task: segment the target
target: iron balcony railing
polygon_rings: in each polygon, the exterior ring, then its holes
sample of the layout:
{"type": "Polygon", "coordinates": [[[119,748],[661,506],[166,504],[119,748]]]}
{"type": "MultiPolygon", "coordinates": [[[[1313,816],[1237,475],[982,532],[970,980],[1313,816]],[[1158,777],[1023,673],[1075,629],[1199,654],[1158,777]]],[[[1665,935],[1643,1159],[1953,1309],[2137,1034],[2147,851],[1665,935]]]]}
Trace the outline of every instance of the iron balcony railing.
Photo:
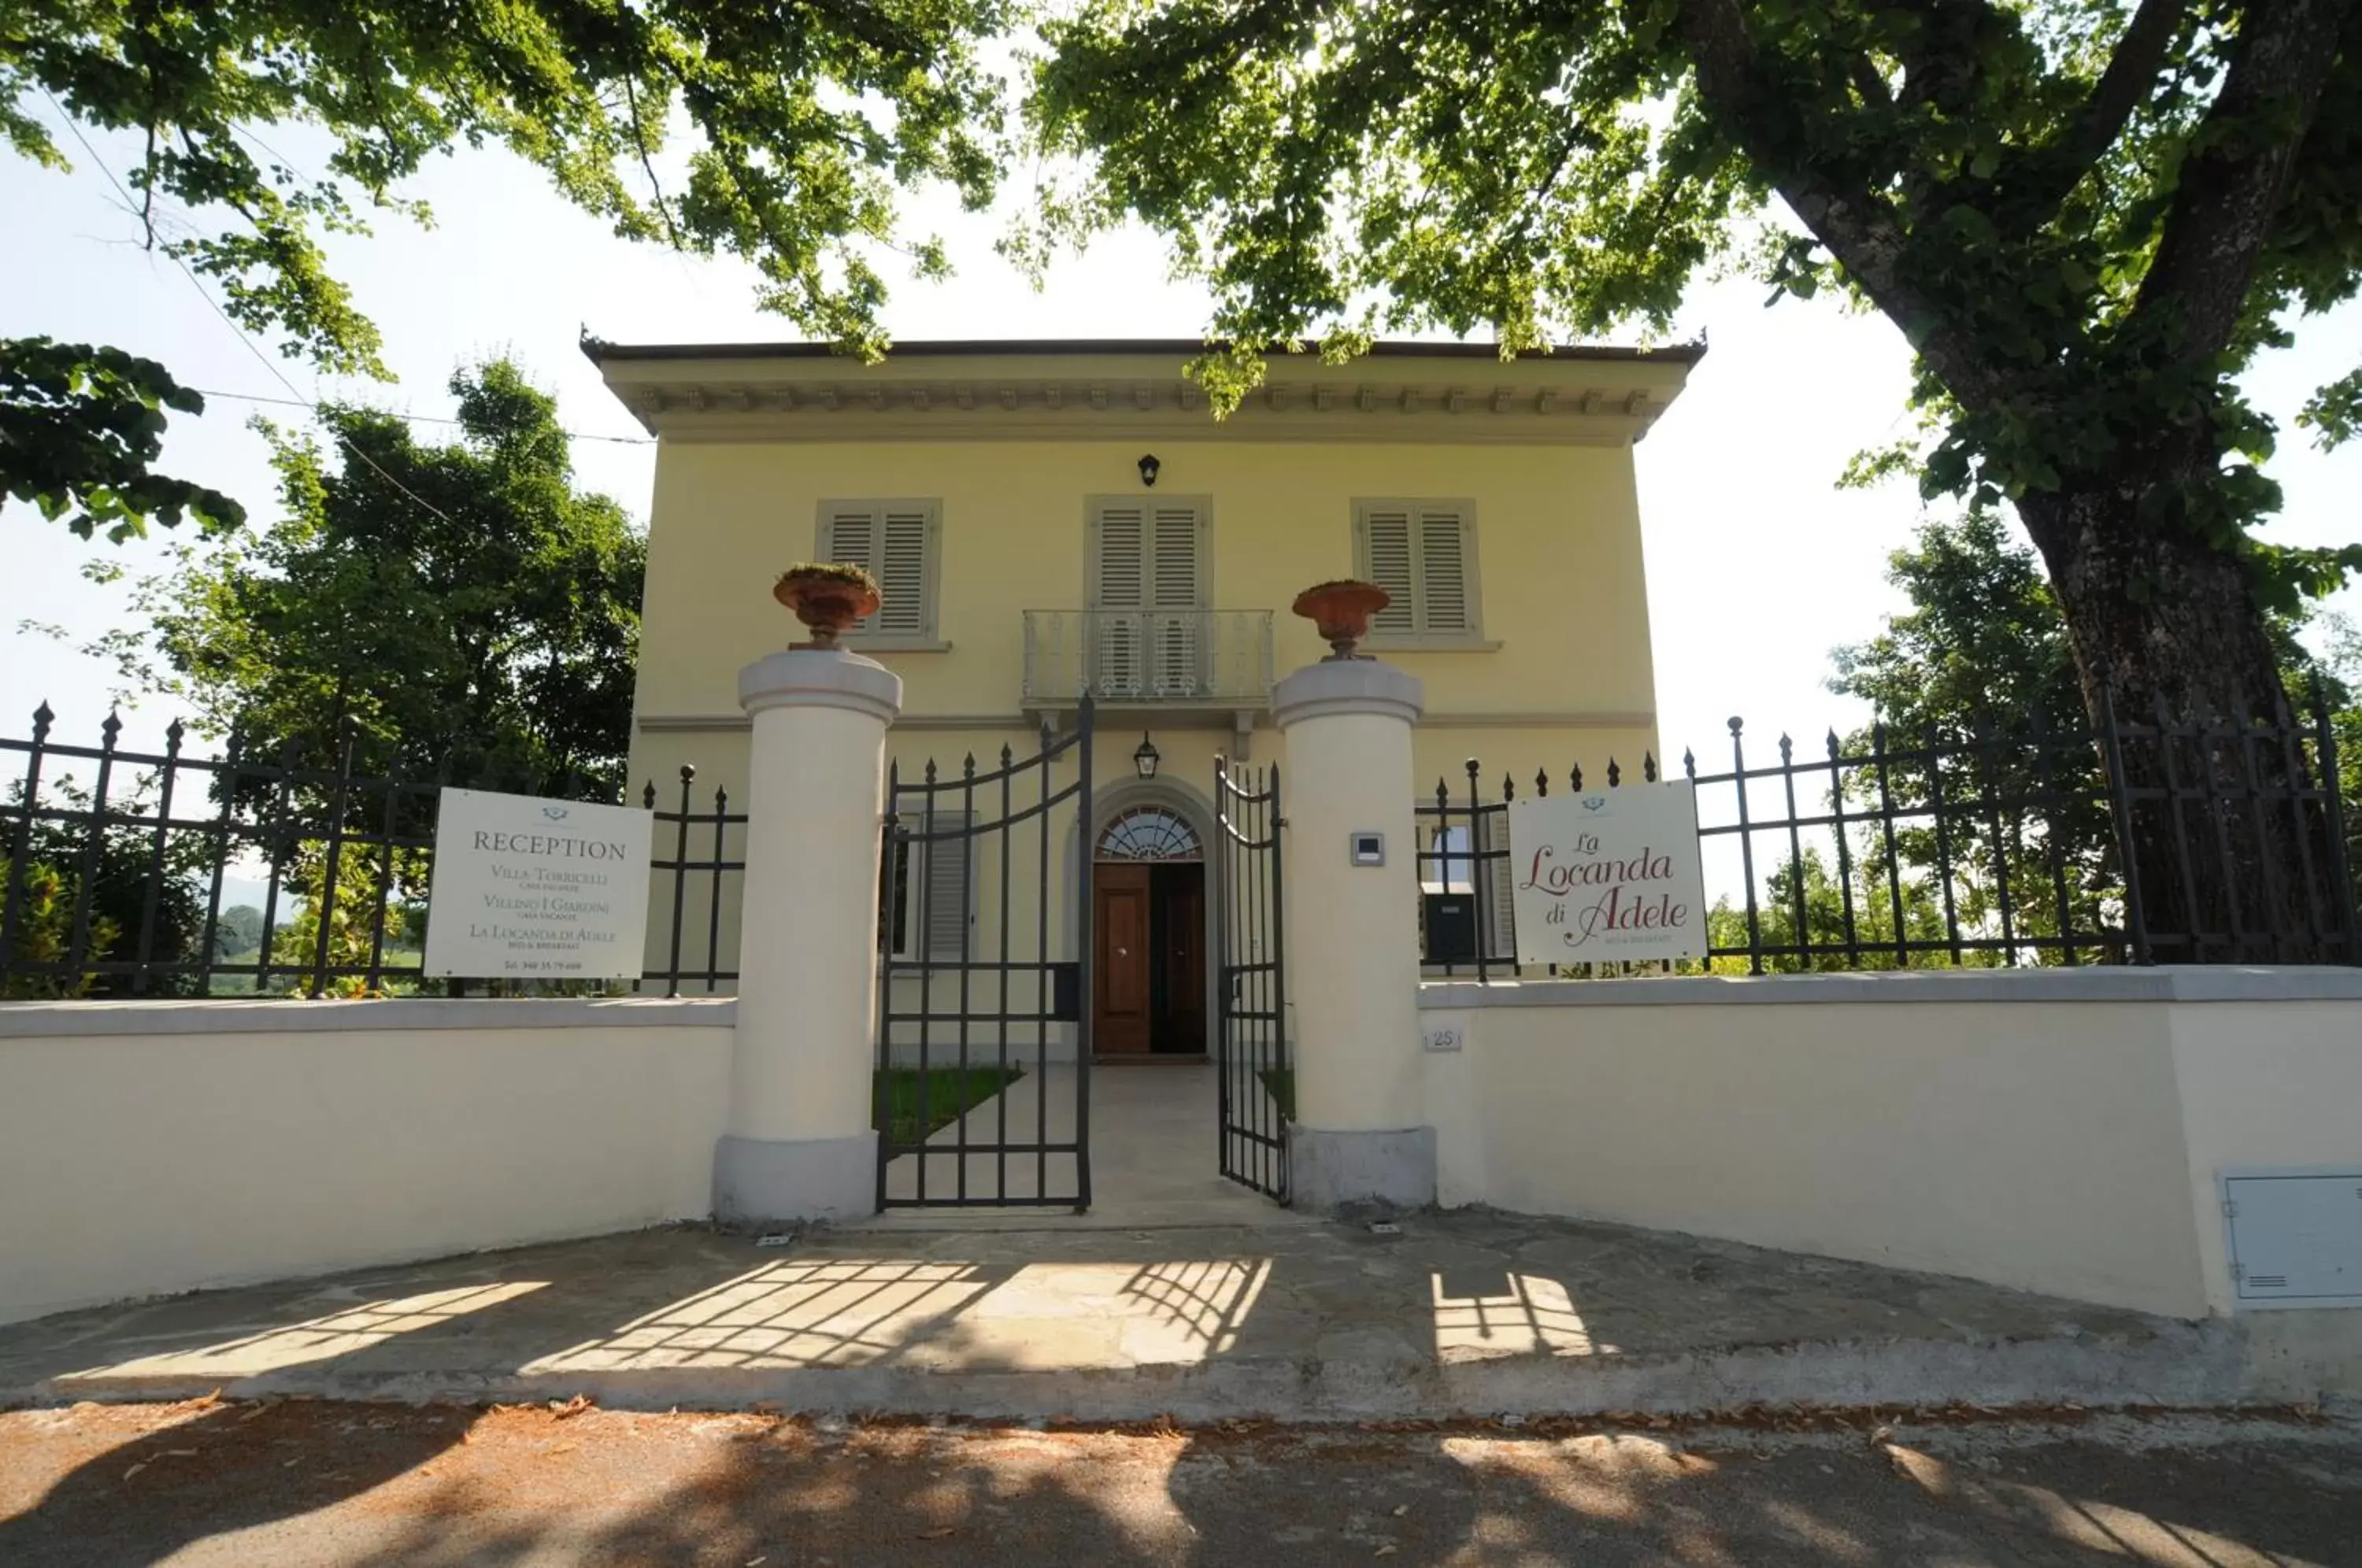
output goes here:
{"type": "Polygon", "coordinates": [[[1040,610],[1024,612],[1024,702],[1033,706],[1070,705],[1087,693],[1101,703],[1242,708],[1267,705],[1273,683],[1273,613],[1267,610],[1040,610]]]}

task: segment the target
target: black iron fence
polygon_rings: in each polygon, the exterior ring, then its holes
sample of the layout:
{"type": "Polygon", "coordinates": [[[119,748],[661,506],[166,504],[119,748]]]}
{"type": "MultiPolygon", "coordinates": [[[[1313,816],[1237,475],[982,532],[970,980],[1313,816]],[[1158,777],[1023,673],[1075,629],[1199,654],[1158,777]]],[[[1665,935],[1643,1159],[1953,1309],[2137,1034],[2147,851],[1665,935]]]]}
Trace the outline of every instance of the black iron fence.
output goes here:
{"type": "MultiPolygon", "coordinates": [[[[0,998],[464,995],[469,982],[428,978],[424,958],[440,780],[403,780],[356,774],[350,736],[337,747],[336,767],[304,767],[292,747],[275,756],[252,755],[234,734],[217,757],[188,755],[184,725],[172,723],[160,753],[123,749],[120,720],[109,715],[94,747],[56,741],[47,704],[36,711],[29,739],[0,739],[0,998]]],[[[691,767],[680,768],[678,793],[661,806],[652,780],[639,793],[655,816],[647,967],[635,982],[477,982],[518,988],[712,992],[733,982],[745,818],[719,788],[701,805],[691,767]]]]}
{"type": "MultiPolygon", "coordinates": [[[[1695,794],[1708,911],[1706,959],[1677,968],[1739,973],[1933,966],[2246,962],[2362,962],[2351,823],[2361,819],[2324,703],[2308,712],[2183,723],[2161,713],[2135,722],[2106,710],[2092,730],[2001,718],[1973,728],[1907,735],[1882,725],[1807,750],[1781,736],[1766,757],[1733,720],[1728,767],[1705,771],[1687,754],[1681,771],[1695,794]]],[[[44,704],[28,739],[0,739],[0,998],[391,995],[465,990],[423,973],[438,781],[359,775],[348,741],[332,768],[250,753],[234,735],[218,756],[189,756],[177,723],[158,753],[125,749],[112,716],[93,746],[59,742],[44,704]]],[[[647,963],[636,982],[482,982],[678,995],[734,988],[746,815],[682,767],[676,786],[643,782],[637,799],[655,814],[647,963]]],[[[1518,964],[1508,805],[1523,786],[1473,761],[1417,804],[1423,951],[1429,975],[1485,980],[1541,972],[1518,964]]],[[[1632,777],[1612,758],[1598,774],[1535,775],[1531,793],[1625,787],[1632,777]]],[[[1642,757],[1638,779],[1660,782],[1655,758],[1642,757]]]]}
{"type": "MultiPolygon", "coordinates": [[[[1535,974],[1687,973],[2047,965],[2275,962],[2362,963],[2354,863],[2335,732],[2318,697],[2308,712],[2184,723],[2163,713],[2135,722],[2104,708],[2098,726],[2063,730],[2027,717],[1908,736],[1881,724],[1805,753],[1782,734],[1770,760],[1752,760],[1742,722],[1731,720],[1729,767],[1705,772],[1685,753],[1683,777],[1694,792],[1708,916],[1704,961],[1645,966],[1520,966],[1515,933],[1516,850],[1508,828],[1518,779],[1490,780],[1477,760],[1417,804],[1423,952],[1429,975],[1487,980],[1535,974]]],[[[1628,775],[1612,759],[1599,777],[1536,775],[1530,792],[1624,787],[1628,775]]],[[[1660,782],[1656,759],[1642,757],[1640,780],[1660,782]]]]}

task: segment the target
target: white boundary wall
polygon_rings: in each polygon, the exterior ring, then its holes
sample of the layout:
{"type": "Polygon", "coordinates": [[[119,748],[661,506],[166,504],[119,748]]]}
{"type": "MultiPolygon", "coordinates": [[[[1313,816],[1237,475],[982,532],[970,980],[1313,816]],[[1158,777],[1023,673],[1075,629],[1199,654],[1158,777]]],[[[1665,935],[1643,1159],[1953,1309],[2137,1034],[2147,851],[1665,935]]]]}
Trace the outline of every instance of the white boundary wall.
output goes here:
{"type": "Polygon", "coordinates": [[[0,1003],[0,1322],[111,1300],[629,1229],[710,1213],[714,1145],[726,1119],[734,1003],[729,1000],[389,1000],[353,1002],[259,1001],[0,1003]]]}
{"type": "Polygon", "coordinates": [[[1623,1222],[1940,1273],[2186,1318],[2229,1310],[2234,1303],[2216,1174],[2238,1166],[2362,1166],[2362,970],[2156,969],[1942,972],[1423,987],[1429,1113],[1438,1130],[1442,1201],[1623,1222]],[[1457,1031],[1462,1049],[1434,1051],[1437,1031],[1457,1031]]]}

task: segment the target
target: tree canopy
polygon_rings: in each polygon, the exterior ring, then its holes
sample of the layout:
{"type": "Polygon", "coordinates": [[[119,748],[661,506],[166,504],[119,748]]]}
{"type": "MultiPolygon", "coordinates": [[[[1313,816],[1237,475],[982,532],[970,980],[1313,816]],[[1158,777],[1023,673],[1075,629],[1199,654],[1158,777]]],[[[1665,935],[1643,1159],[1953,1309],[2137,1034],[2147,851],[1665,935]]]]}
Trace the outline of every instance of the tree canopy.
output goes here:
{"type": "MultiPolygon", "coordinates": [[[[1797,295],[1832,284],[1893,316],[1922,355],[1922,403],[1948,425],[1931,483],[1999,499],[2047,487],[2120,417],[2186,417],[2191,401],[2237,404],[2223,375],[2280,335],[2279,314],[2351,298],[2362,253],[2362,79],[2348,4],[1976,0],[1816,0],[1775,6],[1715,0],[1456,2],[1450,7],[1334,0],[1090,0],[1057,23],[1027,112],[1043,146],[1092,160],[1084,182],[1050,194],[1044,237],[1075,237],[1135,215],[1175,237],[1183,262],[1209,279],[1251,385],[1253,352],[1277,343],[1423,326],[1496,332],[1507,351],[1642,325],[1665,330],[1699,268],[1735,257],[1797,295]],[[2230,359],[2203,356],[2155,385],[2116,387],[2114,407],[2074,408],[2082,429],[2005,429],[1993,396],[2014,371],[2050,370],[2055,396],[2085,373],[2220,340],[2230,359]],[[1805,231],[1744,223],[1780,196],[1805,231]]],[[[2342,436],[2362,382],[2360,370],[2314,402],[2324,437],[2342,436]]],[[[2263,436],[2246,417],[2227,418],[2235,442],[2263,436]]]]}
{"type": "Polygon", "coordinates": [[[365,408],[332,405],[322,414],[334,446],[268,427],[286,514],[270,527],[179,547],[168,571],[142,581],[133,596],[143,623],[114,632],[105,642],[137,684],[183,697],[214,732],[237,728],[249,754],[271,761],[292,747],[309,766],[334,767],[339,734],[351,726],[359,773],[539,794],[620,789],[627,738],[646,545],[614,501],[573,489],[568,443],[551,399],[503,359],[453,376],[461,434],[448,445],[420,445],[405,420],[365,408]]]}
{"type": "MultiPolygon", "coordinates": [[[[1916,469],[1928,493],[2020,504],[2076,618],[2082,598],[2173,589],[2177,566],[2136,543],[2160,535],[2235,558],[2250,592],[2268,604],[2335,583],[2362,552],[2277,549],[2248,533],[2279,502],[2257,466],[2274,436],[2232,379],[2262,346],[2287,340],[2289,317],[2352,297],[2362,260],[2362,39],[2353,0],[1879,0],[1760,5],[1734,0],[1457,0],[1447,9],[1422,0],[1088,0],[1049,35],[1029,115],[1043,146],[1089,159],[1087,177],[1048,196],[1043,238],[1076,237],[1135,214],[1175,237],[1181,261],[1210,281],[1231,349],[1209,367],[1228,397],[1253,385],[1264,348],[1312,337],[1344,351],[1374,331],[1428,326],[1496,332],[1507,352],[1639,324],[1663,331],[1701,269],[1735,261],[1795,295],[1832,287],[1893,318],[1915,348],[1928,437],[1883,460],[1916,469]],[[1752,222],[1776,195],[1801,227],[1752,222]],[[2136,580],[2093,570],[2092,544],[2136,580]]],[[[2350,430],[2356,382],[2319,397],[2309,416],[2324,440],[2350,430]]]]}
{"type": "MultiPolygon", "coordinates": [[[[1000,83],[979,61],[978,42],[1004,27],[1004,0],[753,0],[720,6],[690,0],[514,0],[436,6],[390,0],[0,0],[0,138],[24,157],[61,168],[69,161],[44,115],[136,138],[140,156],[121,179],[151,245],[212,284],[238,325],[331,371],[383,376],[380,337],[362,303],[330,271],[321,237],[365,232],[371,210],[432,218],[402,187],[434,155],[495,141],[545,170],[566,199],[610,221],[619,236],[745,259],[763,277],[758,301],[807,331],[871,354],[881,348],[879,248],[900,245],[922,274],[946,271],[940,245],[896,237],[896,186],[945,180],[971,207],[989,202],[1000,171],[1000,83]],[[275,128],[301,125],[334,144],[320,167],[307,170],[270,148],[275,128]],[[668,183],[668,147],[684,127],[691,138],[683,173],[668,183]]],[[[144,474],[153,450],[82,451],[91,417],[0,428],[0,486],[56,515],[78,507],[117,536],[192,509],[208,522],[235,522],[234,510],[144,474]]],[[[114,350],[92,349],[42,372],[49,382],[127,375],[114,350]]],[[[0,357],[0,413],[15,419],[27,390],[11,371],[18,349],[0,357]]],[[[149,411],[197,408],[150,374],[135,402],[149,411]]]]}

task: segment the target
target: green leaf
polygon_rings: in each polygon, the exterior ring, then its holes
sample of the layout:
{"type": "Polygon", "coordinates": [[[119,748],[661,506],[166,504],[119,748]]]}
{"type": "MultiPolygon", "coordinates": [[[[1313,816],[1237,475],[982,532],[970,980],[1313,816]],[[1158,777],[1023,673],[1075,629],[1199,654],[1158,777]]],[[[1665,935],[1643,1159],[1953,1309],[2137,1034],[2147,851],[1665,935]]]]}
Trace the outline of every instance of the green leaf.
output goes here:
{"type": "Polygon", "coordinates": [[[242,526],[246,513],[237,500],[206,487],[154,472],[167,423],[159,405],[201,414],[202,396],[178,385],[161,365],[113,349],[32,337],[0,339],[0,494],[31,503],[50,522],[64,518],[71,531],[87,540],[104,525],[114,543],[144,536],[149,522],[176,526],[184,513],[193,513],[207,533],[242,526]]]}

